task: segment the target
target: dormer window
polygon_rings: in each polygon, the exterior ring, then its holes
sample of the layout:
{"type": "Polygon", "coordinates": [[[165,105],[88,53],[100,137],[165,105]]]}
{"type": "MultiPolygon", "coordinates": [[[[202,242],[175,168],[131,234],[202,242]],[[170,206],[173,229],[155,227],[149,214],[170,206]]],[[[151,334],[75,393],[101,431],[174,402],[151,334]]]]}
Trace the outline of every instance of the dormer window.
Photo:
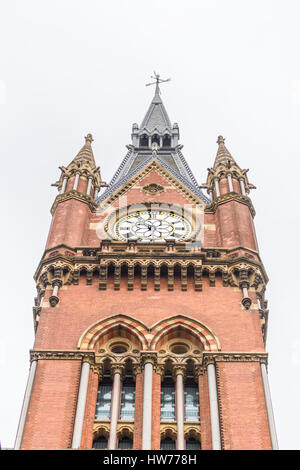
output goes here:
{"type": "Polygon", "coordinates": [[[149,145],[149,139],[147,135],[145,134],[141,136],[140,139],[140,146],[143,147],[148,147],[149,145]]]}
{"type": "Polygon", "coordinates": [[[171,139],[170,135],[166,134],[163,138],[163,147],[170,147],[171,145],[171,139]]]}
{"type": "Polygon", "coordinates": [[[154,143],[158,143],[156,144],[160,145],[160,137],[156,134],[155,133],[152,137],[151,143],[153,144],[154,143]]]}

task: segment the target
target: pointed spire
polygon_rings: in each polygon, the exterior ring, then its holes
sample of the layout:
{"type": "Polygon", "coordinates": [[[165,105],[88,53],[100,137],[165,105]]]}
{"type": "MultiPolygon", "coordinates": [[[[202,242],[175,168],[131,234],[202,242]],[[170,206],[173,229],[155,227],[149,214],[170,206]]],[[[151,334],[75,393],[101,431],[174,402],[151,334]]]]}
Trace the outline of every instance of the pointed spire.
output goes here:
{"type": "Polygon", "coordinates": [[[225,138],[222,136],[218,136],[218,140],[217,141],[218,145],[219,145],[214,164],[214,168],[216,168],[219,164],[223,164],[225,165],[229,163],[235,163],[234,159],[228,150],[225,145],[225,138]]]}
{"type": "MultiPolygon", "coordinates": [[[[161,82],[168,81],[170,80],[161,80],[157,74],[156,76],[155,89],[155,93],[147,112],[144,118],[140,127],[142,129],[146,129],[151,133],[155,128],[160,132],[164,131],[167,127],[171,129],[171,122],[168,115],[161,98],[159,84],[161,82]]],[[[151,83],[146,85],[152,85],[151,83]]]]}
{"type": "Polygon", "coordinates": [[[89,162],[95,165],[95,161],[91,144],[93,140],[92,134],[89,133],[85,138],[85,143],[84,145],[74,159],[76,161],[80,160],[83,161],[89,162]]]}

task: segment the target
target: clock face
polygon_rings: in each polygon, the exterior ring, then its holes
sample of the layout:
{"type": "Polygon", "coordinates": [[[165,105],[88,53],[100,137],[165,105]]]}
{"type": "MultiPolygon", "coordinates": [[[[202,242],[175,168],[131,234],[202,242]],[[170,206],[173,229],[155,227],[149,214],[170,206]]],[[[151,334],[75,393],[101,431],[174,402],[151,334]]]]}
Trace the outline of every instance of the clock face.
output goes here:
{"type": "Polygon", "coordinates": [[[122,217],[115,223],[114,230],[116,238],[123,240],[137,240],[143,242],[174,240],[179,241],[186,239],[191,234],[192,230],[191,224],[182,217],[171,211],[155,210],[138,211],[122,217]]]}

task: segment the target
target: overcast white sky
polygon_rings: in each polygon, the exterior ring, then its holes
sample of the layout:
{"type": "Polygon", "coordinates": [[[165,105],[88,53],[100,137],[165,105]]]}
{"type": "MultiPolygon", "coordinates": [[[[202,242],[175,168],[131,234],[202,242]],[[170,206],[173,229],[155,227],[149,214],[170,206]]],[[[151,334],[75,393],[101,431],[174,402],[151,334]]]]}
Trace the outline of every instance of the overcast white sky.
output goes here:
{"type": "Polygon", "coordinates": [[[270,311],[267,350],[269,354],[269,377],[280,449],[299,449],[300,386],[299,247],[299,214],[300,47],[300,5],[299,1],[255,0],[159,0],[58,0],[1,0],[0,5],[0,85],[1,211],[1,309],[0,352],[1,393],[0,408],[0,439],[3,447],[13,447],[28,374],[30,349],[33,343],[32,307],[36,293],[33,276],[43,252],[51,219],[50,208],[56,195],[56,189],[49,186],[59,178],[58,166],[68,164],[83,145],[85,135],[90,131],[94,137],[94,152],[104,180],[109,181],[126,152],[125,145],[129,143],[132,123],[141,121],[155,91],[145,86],[154,70],[172,81],[162,86],[162,97],[172,122],[178,122],[184,154],[200,184],[205,182],[208,167],[213,164],[217,148],[216,141],[219,134],[225,135],[227,146],[242,168],[249,168],[249,180],[258,187],[251,195],[257,212],[255,222],[261,255],[270,279],[267,290],[270,311]]]}

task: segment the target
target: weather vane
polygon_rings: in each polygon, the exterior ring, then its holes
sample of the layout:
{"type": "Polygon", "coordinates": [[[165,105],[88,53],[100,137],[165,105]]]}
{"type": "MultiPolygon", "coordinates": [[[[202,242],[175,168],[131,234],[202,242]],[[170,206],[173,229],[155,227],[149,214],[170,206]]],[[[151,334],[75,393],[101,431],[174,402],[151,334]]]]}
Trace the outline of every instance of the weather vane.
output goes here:
{"type": "Polygon", "coordinates": [[[169,78],[165,80],[161,79],[159,74],[156,74],[155,70],[154,72],[154,76],[152,76],[150,77],[156,81],[151,83],[146,84],[146,86],[152,85],[156,84],[157,88],[160,83],[161,83],[170,81],[171,79],[169,78]]]}

